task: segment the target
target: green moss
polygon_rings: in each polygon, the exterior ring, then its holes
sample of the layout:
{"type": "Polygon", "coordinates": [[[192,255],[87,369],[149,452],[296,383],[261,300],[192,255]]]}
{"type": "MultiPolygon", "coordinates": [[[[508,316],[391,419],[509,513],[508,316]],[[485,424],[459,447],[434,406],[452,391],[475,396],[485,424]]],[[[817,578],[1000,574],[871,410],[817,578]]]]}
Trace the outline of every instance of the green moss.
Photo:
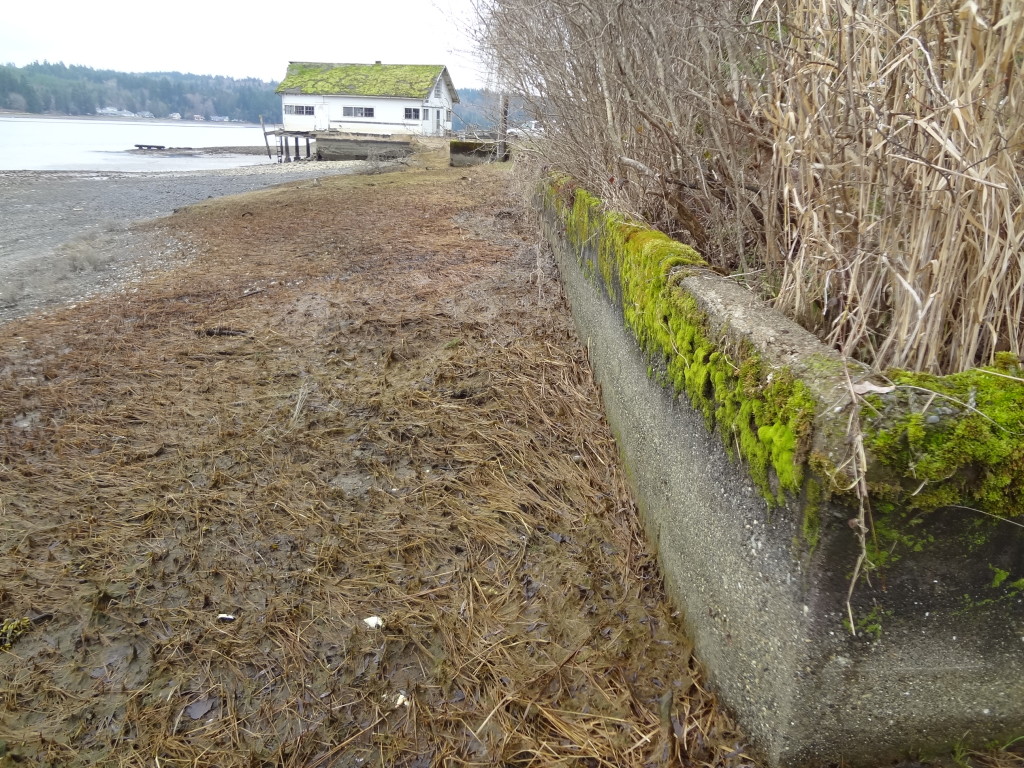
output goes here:
{"type": "Polygon", "coordinates": [[[722,342],[713,338],[706,318],[694,298],[677,285],[682,278],[707,264],[694,249],[617,214],[605,212],[599,200],[561,180],[549,190],[546,200],[561,214],[568,239],[576,249],[585,271],[594,267],[605,293],[622,309],[623,317],[652,365],[651,374],[685,397],[704,417],[709,428],[718,430],[727,449],[747,462],[752,479],[768,501],[781,503],[787,493],[797,493],[803,484],[805,463],[812,433],[815,402],[808,389],[787,370],[769,368],[750,348],[726,350],[722,342]]]}
{"type": "Polygon", "coordinates": [[[935,541],[927,527],[928,514],[944,507],[961,507],[979,512],[968,517],[957,537],[965,552],[975,551],[999,533],[998,519],[1024,517],[1024,382],[1019,362],[1014,356],[998,355],[995,366],[944,376],[897,371],[889,374],[897,390],[873,399],[863,421],[867,447],[876,463],[869,476],[873,511],[872,533],[868,543],[868,556],[875,568],[890,565],[908,551],[920,551],[935,541]]]}
{"type": "Polygon", "coordinates": [[[806,356],[804,361],[808,369],[816,373],[825,374],[845,375],[847,371],[846,367],[842,359],[833,355],[828,355],[821,353],[813,353],[806,356]]]}
{"type": "Polygon", "coordinates": [[[1010,575],[1009,571],[998,568],[994,566],[990,566],[994,572],[994,577],[990,587],[994,588],[998,588],[1010,575]]]}
{"type": "Polygon", "coordinates": [[[290,62],[285,78],[276,89],[276,93],[297,93],[315,95],[352,95],[425,99],[444,70],[442,65],[339,64],[327,63],[290,62]]]}
{"type": "Polygon", "coordinates": [[[1019,578],[1010,582],[1011,572],[989,564],[989,568],[994,572],[993,580],[988,586],[990,591],[988,595],[980,598],[970,595],[962,595],[962,612],[968,612],[986,606],[1002,604],[1009,602],[1017,603],[1024,594],[1024,578],[1019,578]]]}
{"type": "Polygon", "coordinates": [[[807,480],[803,508],[803,517],[801,527],[801,534],[804,542],[812,550],[816,547],[820,539],[821,525],[820,511],[827,494],[821,484],[813,477],[807,480]]]}
{"type": "Polygon", "coordinates": [[[897,372],[890,375],[898,390],[885,397],[884,404],[864,421],[870,450],[887,471],[888,482],[899,487],[892,504],[913,513],[923,513],[954,504],[975,508],[995,517],[1014,518],[1024,517],[1024,378],[1017,358],[1001,356],[995,366],[942,377],[919,373],[897,372]]]}

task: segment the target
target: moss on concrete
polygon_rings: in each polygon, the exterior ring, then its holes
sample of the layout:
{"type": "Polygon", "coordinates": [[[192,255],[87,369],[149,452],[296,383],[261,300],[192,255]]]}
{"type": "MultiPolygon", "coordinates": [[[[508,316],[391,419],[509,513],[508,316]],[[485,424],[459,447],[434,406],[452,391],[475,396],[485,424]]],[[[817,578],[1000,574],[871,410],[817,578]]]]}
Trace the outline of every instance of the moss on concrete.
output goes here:
{"type": "Polygon", "coordinates": [[[989,564],[989,568],[993,574],[992,582],[988,584],[983,592],[974,594],[964,594],[961,599],[959,614],[970,614],[987,607],[994,607],[998,610],[1005,610],[1009,604],[1019,604],[1024,594],[1024,578],[1012,579],[1011,571],[989,564]]]}
{"type": "Polygon", "coordinates": [[[276,93],[295,93],[313,95],[345,95],[425,99],[444,70],[443,65],[344,64],[300,62],[290,62],[285,78],[276,89],[276,93]]]}
{"type": "Polygon", "coordinates": [[[821,508],[828,495],[827,491],[817,479],[812,474],[807,480],[805,486],[805,494],[803,502],[803,517],[801,525],[801,536],[803,540],[812,551],[816,547],[820,539],[822,521],[821,520],[821,508]]]}
{"type": "Polygon", "coordinates": [[[881,569],[900,559],[903,554],[922,550],[934,543],[927,514],[946,507],[960,508],[965,518],[956,535],[964,552],[977,551],[995,537],[1009,533],[999,519],[1024,518],[1024,371],[1014,355],[998,354],[995,365],[946,376],[900,371],[889,373],[897,389],[890,393],[871,397],[861,422],[873,465],[869,480],[874,515],[867,553],[873,566],[881,569]]]}
{"type": "Polygon", "coordinates": [[[882,636],[884,622],[892,617],[892,613],[879,605],[874,605],[871,610],[858,619],[854,627],[845,617],[842,622],[845,629],[855,635],[876,641],[882,636]]]}
{"type": "Polygon", "coordinates": [[[1015,356],[1001,353],[993,366],[945,376],[898,371],[889,375],[897,390],[876,400],[874,412],[866,413],[864,428],[869,437],[868,448],[886,470],[876,476],[872,489],[880,492],[881,509],[900,507],[914,514],[954,505],[971,507],[998,518],[1024,518],[1024,371],[1015,356]]]}
{"type": "MultiPolygon", "coordinates": [[[[578,251],[583,268],[621,308],[623,316],[649,360],[650,375],[686,398],[721,436],[729,452],[747,462],[750,476],[765,498],[774,503],[802,492],[801,539],[813,549],[821,537],[820,509],[838,490],[824,480],[838,474],[825,455],[808,456],[815,426],[815,397],[790,369],[770,366],[747,344],[727,341],[725,331],[713,329],[695,297],[686,291],[680,282],[707,267],[697,251],[620,215],[606,211],[600,201],[562,177],[549,186],[547,202],[560,212],[568,239],[578,251]]],[[[997,518],[1024,518],[1024,370],[1016,358],[1003,354],[992,367],[944,377],[904,372],[891,373],[896,391],[867,397],[862,417],[871,468],[869,477],[872,517],[867,552],[873,568],[888,566],[908,552],[921,551],[935,541],[926,513],[947,506],[965,506],[984,513],[967,516],[960,533],[965,551],[973,551],[992,540],[997,518]]],[[[842,361],[823,353],[804,357],[801,372],[826,376],[845,375],[842,361]]]]}
{"type": "MultiPolygon", "coordinates": [[[[768,501],[782,503],[786,493],[797,493],[803,485],[805,464],[813,426],[815,401],[806,387],[786,369],[770,369],[748,345],[727,350],[724,338],[716,338],[695,298],[680,287],[679,280],[708,265],[694,249],[617,214],[605,212],[599,200],[561,180],[549,192],[563,219],[568,238],[581,255],[584,267],[596,261],[596,274],[608,295],[622,307],[623,316],[645,354],[655,363],[651,370],[678,394],[685,394],[693,407],[702,413],[709,428],[718,430],[728,450],[746,461],[755,484],[768,501]]],[[[816,526],[809,520],[806,534],[817,541],[816,526]]]]}
{"type": "Polygon", "coordinates": [[[494,141],[486,141],[452,140],[449,143],[450,152],[464,154],[488,154],[494,151],[496,146],[494,141]]]}

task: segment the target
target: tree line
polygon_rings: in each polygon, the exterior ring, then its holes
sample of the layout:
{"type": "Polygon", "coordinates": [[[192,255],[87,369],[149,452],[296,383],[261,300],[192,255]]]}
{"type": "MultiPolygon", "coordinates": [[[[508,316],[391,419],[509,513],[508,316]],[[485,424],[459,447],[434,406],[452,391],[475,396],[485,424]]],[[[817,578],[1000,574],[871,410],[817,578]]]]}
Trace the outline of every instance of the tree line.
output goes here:
{"type": "MultiPolygon", "coordinates": [[[[104,108],[123,110],[136,114],[149,113],[158,118],[165,118],[175,113],[187,118],[200,114],[207,119],[216,116],[256,123],[260,115],[272,122],[278,121],[281,109],[280,98],[274,91],[278,83],[218,76],[183,74],[178,72],[130,73],[43,61],[18,68],[12,64],[0,65],[0,109],[41,114],[91,115],[104,108]]],[[[454,111],[454,129],[491,129],[497,123],[498,95],[492,91],[481,89],[459,89],[461,102],[454,111]]]]}
{"type": "Polygon", "coordinates": [[[277,82],[267,82],[255,78],[237,79],[220,76],[185,74],[179,72],[129,73],[43,61],[19,67],[10,64],[0,65],[0,108],[42,114],[88,115],[104,108],[122,109],[135,114],[148,113],[161,118],[177,113],[184,117],[200,115],[208,119],[215,116],[256,123],[261,115],[275,121],[280,111],[280,97],[274,93],[277,82]]]}

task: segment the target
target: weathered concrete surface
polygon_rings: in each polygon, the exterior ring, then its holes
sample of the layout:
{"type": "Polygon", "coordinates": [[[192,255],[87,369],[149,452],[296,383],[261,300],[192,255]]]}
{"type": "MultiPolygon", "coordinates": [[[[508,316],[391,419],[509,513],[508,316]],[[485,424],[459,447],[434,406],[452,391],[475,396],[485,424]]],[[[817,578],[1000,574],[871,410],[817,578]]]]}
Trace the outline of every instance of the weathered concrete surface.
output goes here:
{"type": "Polygon", "coordinates": [[[335,161],[342,160],[391,160],[407,156],[413,152],[412,140],[394,140],[381,138],[351,137],[342,135],[332,136],[319,133],[316,137],[316,154],[318,159],[335,161]]]}
{"type": "MultiPolygon", "coordinates": [[[[991,592],[992,566],[1019,571],[1024,564],[1024,544],[1017,528],[969,553],[962,542],[964,512],[935,513],[928,524],[936,541],[924,551],[909,553],[869,585],[859,584],[853,599],[854,615],[864,622],[857,637],[843,627],[849,583],[860,549],[849,524],[856,511],[834,502],[819,506],[820,538],[813,551],[801,537],[805,500],[792,498],[783,508],[770,508],[741,465],[729,457],[721,438],[707,429],[703,416],[650,378],[649,367],[597,267],[598,242],[588,242],[582,252],[571,246],[556,212],[547,210],[544,228],[554,249],[581,338],[586,342],[608,415],[672,595],[684,613],[698,653],[725,702],[740,718],[765,762],[772,766],[818,766],[832,762],[869,766],[909,755],[943,754],[955,743],[980,745],[992,739],[1009,739],[1024,732],[1024,613],[1020,597],[979,605],[991,592]]],[[[724,344],[731,347],[744,338],[772,365],[787,366],[808,383],[832,425],[815,436],[815,450],[831,459],[848,453],[834,427],[849,408],[835,371],[819,363],[831,354],[803,329],[757,304],[746,291],[715,275],[685,277],[677,287],[695,298],[724,344]]]]}
{"type": "Polygon", "coordinates": [[[482,164],[493,161],[497,151],[497,144],[492,140],[451,140],[450,145],[450,166],[455,167],[465,167],[482,164]]]}

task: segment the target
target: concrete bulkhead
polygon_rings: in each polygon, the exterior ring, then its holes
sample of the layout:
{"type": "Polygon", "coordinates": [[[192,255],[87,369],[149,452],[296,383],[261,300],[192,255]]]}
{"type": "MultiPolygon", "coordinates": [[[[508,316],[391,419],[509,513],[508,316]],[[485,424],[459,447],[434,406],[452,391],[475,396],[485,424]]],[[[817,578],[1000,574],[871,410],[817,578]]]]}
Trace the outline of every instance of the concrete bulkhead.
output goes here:
{"type": "MultiPolygon", "coordinates": [[[[748,731],[765,763],[773,768],[824,765],[874,766],[910,755],[946,755],[953,745],[970,746],[1022,736],[1024,719],[1024,528],[973,514],[954,504],[909,517],[893,507],[884,484],[871,485],[875,515],[864,547],[856,531],[866,516],[850,486],[848,427],[857,407],[850,385],[872,392],[868,370],[823,346],[813,335],[757,300],[750,291],[704,267],[696,251],[604,209],[601,203],[567,182],[555,182],[544,197],[543,218],[547,239],[554,251],[580,336],[584,342],[650,538],[656,545],[667,584],[714,685],[748,731]],[[865,553],[876,569],[865,580],[865,553]],[[896,519],[909,524],[893,534],[896,519]]],[[[883,393],[873,405],[881,410],[897,408],[883,393]]]]}

